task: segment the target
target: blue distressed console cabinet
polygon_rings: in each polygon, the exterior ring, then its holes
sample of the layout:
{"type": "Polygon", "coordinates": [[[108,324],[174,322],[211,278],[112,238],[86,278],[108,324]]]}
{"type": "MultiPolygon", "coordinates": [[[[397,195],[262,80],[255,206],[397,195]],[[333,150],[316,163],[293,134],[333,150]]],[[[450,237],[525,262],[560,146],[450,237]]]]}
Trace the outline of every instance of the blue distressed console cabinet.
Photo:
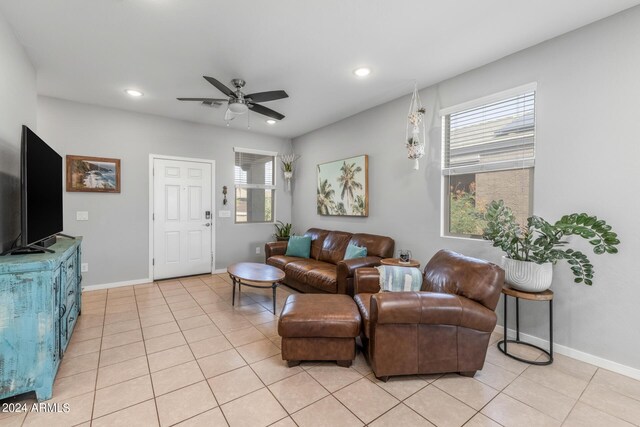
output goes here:
{"type": "Polygon", "coordinates": [[[0,399],[35,390],[38,401],[51,399],[54,379],[81,310],[81,278],[80,271],[81,249],[81,238],[73,239],[59,238],[57,243],[50,247],[55,253],[8,256],[0,257],[0,399]]]}

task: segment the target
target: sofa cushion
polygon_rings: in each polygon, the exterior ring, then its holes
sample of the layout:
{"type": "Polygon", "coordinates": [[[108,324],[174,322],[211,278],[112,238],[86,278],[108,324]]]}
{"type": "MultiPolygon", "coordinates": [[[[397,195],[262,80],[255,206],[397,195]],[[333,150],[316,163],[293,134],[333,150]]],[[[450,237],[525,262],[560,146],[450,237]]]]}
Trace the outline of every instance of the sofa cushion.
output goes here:
{"type": "Polygon", "coordinates": [[[365,257],[367,256],[367,248],[358,246],[351,243],[350,242],[347,246],[346,253],[345,251],[344,259],[346,260],[365,257]]]}
{"type": "Polygon", "coordinates": [[[308,258],[310,257],[311,241],[311,236],[290,236],[287,248],[285,255],[295,257],[308,258]]]}
{"type": "Polygon", "coordinates": [[[351,238],[351,243],[363,247],[367,247],[367,256],[376,256],[382,258],[393,258],[395,242],[390,237],[370,234],[362,233],[355,233],[351,238]]]}
{"type": "Polygon", "coordinates": [[[366,337],[369,338],[370,336],[370,313],[371,295],[373,294],[367,293],[363,293],[355,295],[354,299],[359,309],[361,316],[363,324],[363,330],[366,337]]]}
{"type": "Polygon", "coordinates": [[[310,228],[304,235],[311,237],[311,250],[310,257],[314,259],[318,260],[323,246],[324,241],[329,232],[330,231],[326,230],[315,228],[310,228]]]}
{"type": "Polygon", "coordinates": [[[289,263],[285,266],[284,270],[286,274],[287,278],[290,278],[298,282],[305,284],[307,283],[307,273],[312,270],[318,268],[326,268],[335,267],[330,264],[315,260],[311,259],[302,259],[298,258],[297,260],[289,263]]]}
{"type": "Polygon", "coordinates": [[[265,264],[273,266],[282,270],[284,270],[286,265],[291,262],[298,261],[302,258],[282,255],[276,255],[268,258],[265,264]]]}
{"type": "Polygon", "coordinates": [[[348,244],[351,239],[352,234],[350,233],[339,231],[330,231],[324,239],[322,250],[319,257],[319,261],[329,262],[327,263],[335,264],[344,259],[345,252],[348,244]]]}
{"type": "Polygon", "coordinates": [[[331,265],[330,267],[316,268],[312,270],[307,273],[307,284],[314,287],[327,292],[333,293],[337,293],[337,270],[336,266],[331,265]]]}

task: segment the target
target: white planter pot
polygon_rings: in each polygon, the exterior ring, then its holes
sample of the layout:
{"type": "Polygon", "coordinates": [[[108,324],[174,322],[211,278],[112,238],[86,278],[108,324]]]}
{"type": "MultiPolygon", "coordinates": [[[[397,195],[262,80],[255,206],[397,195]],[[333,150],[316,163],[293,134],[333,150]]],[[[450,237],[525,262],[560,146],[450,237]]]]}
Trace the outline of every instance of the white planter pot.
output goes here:
{"type": "Polygon", "coordinates": [[[505,282],[514,288],[522,291],[531,292],[541,292],[547,290],[552,284],[553,263],[538,264],[533,262],[514,260],[503,256],[503,267],[505,271],[505,282]]]}

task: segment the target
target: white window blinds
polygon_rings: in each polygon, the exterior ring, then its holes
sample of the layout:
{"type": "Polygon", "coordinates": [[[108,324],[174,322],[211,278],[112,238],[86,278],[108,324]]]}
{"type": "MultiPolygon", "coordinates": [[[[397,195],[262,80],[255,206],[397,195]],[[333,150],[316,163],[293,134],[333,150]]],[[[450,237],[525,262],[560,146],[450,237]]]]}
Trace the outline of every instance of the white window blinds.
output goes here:
{"type": "Polygon", "coordinates": [[[527,168],[534,166],[535,156],[535,92],[531,91],[521,95],[452,113],[443,116],[443,175],[451,175],[489,171],[527,168]]]}
{"type": "Polygon", "coordinates": [[[275,186],[274,178],[275,158],[275,153],[266,153],[268,154],[241,151],[240,149],[235,149],[235,159],[234,178],[236,186],[245,186],[255,188],[270,188],[275,186]]]}

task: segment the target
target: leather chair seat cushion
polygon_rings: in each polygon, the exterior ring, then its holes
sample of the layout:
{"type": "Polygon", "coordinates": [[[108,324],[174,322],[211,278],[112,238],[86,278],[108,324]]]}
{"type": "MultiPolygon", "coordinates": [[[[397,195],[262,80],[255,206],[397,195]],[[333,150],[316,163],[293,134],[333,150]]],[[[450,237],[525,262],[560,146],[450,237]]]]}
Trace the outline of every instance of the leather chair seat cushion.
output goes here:
{"type": "Polygon", "coordinates": [[[354,299],[359,309],[362,320],[364,333],[367,338],[370,338],[370,313],[371,295],[373,294],[367,293],[362,293],[355,295],[354,299]]]}
{"type": "Polygon", "coordinates": [[[316,288],[332,293],[337,293],[337,270],[336,266],[332,266],[327,268],[317,268],[312,270],[308,272],[306,278],[307,284],[316,288]]]}
{"type": "Polygon", "coordinates": [[[307,275],[311,270],[324,268],[326,269],[331,268],[335,269],[336,266],[328,263],[311,259],[303,259],[297,258],[296,260],[286,264],[284,270],[288,278],[290,278],[298,282],[306,284],[307,282],[307,275]]]}
{"type": "Polygon", "coordinates": [[[303,260],[301,258],[282,255],[276,255],[268,258],[266,264],[273,266],[282,270],[284,270],[286,265],[292,262],[303,260]]]}
{"type": "Polygon", "coordinates": [[[360,332],[361,319],[358,308],[352,298],[346,295],[316,294],[295,294],[289,296],[285,302],[279,321],[278,328],[279,335],[284,338],[356,338],[360,332]]]}

